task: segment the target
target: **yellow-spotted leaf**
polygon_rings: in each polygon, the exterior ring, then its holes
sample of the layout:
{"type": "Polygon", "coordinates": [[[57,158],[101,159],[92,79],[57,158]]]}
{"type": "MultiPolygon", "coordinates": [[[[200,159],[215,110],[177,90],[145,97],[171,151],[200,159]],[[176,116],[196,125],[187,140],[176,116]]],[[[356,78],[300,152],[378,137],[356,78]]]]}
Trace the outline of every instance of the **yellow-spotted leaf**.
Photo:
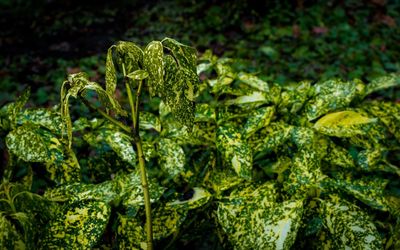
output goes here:
{"type": "Polygon", "coordinates": [[[182,209],[194,209],[202,206],[208,203],[210,200],[212,196],[207,190],[199,187],[195,187],[184,193],[180,199],[173,201],[167,203],[167,206],[178,207],[182,209]]]}
{"type": "Polygon", "coordinates": [[[333,240],[332,245],[332,249],[383,249],[381,237],[376,227],[371,220],[368,215],[355,205],[350,203],[335,196],[334,196],[329,200],[323,200],[321,206],[320,213],[323,217],[325,227],[329,232],[333,240]]]}
{"type": "Polygon", "coordinates": [[[161,123],[159,117],[155,115],[152,113],[143,111],[139,113],[139,125],[140,129],[144,129],[148,130],[149,129],[153,129],[158,132],[161,132],[161,123]]]}
{"type": "Polygon", "coordinates": [[[9,221],[4,213],[0,212],[0,248],[3,249],[26,249],[26,245],[24,241],[24,237],[20,234],[15,226],[9,221]]]}
{"type": "Polygon", "coordinates": [[[134,71],[126,75],[126,77],[132,80],[139,80],[137,81],[143,80],[149,77],[149,75],[147,71],[143,70],[138,70],[134,71]]]}
{"type": "Polygon", "coordinates": [[[128,216],[119,214],[118,215],[117,239],[119,249],[124,249],[143,250],[147,249],[146,237],[144,229],[141,222],[136,218],[132,218],[128,216]]]}
{"type": "Polygon", "coordinates": [[[186,218],[188,211],[187,209],[182,209],[181,207],[171,206],[165,205],[167,206],[158,206],[156,209],[152,210],[152,217],[153,235],[153,239],[156,240],[162,239],[167,237],[179,230],[179,228],[186,218]]]}
{"type": "Polygon", "coordinates": [[[158,41],[154,41],[149,43],[144,50],[144,69],[148,72],[149,78],[148,84],[149,88],[149,91],[152,96],[159,95],[162,90],[162,86],[164,79],[164,68],[163,55],[164,55],[162,43],[158,41]]]}
{"type": "Polygon", "coordinates": [[[250,180],[252,177],[253,157],[251,148],[238,130],[232,126],[219,126],[217,130],[217,138],[216,145],[219,152],[221,152],[224,161],[228,166],[232,167],[238,176],[242,178],[250,180]]]}
{"type": "Polygon", "coordinates": [[[238,79],[244,83],[258,90],[265,92],[269,92],[269,88],[268,83],[262,80],[256,76],[243,72],[242,72],[238,74],[238,79]]]}
{"type": "Polygon", "coordinates": [[[371,124],[375,123],[378,120],[375,118],[370,118],[362,115],[354,111],[342,111],[338,112],[332,113],[326,115],[318,120],[314,125],[314,129],[319,132],[330,136],[343,137],[351,137],[366,134],[371,124]]]}
{"type": "Polygon", "coordinates": [[[84,202],[79,202],[71,205],[67,205],[54,220],[51,220],[46,227],[39,242],[40,249],[58,249],[62,248],[67,249],[90,249],[100,240],[107,225],[111,211],[110,205],[101,201],[88,201],[84,202]]]}
{"type": "Polygon", "coordinates": [[[158,150],[159,158],[159,162],[161,169],[170,177],[168,178],[173,178],[179,174],[184,171],[185,161],[185,155],[183,150],[180,145],[170,139],[164,138],[159,141],[159,152],[158,150]]]}

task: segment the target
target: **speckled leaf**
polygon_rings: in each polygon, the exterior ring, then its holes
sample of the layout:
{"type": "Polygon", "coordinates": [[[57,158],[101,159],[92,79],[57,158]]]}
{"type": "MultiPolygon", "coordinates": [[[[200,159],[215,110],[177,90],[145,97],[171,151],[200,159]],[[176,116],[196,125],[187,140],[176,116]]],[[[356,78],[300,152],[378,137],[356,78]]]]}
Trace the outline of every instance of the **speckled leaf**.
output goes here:
{"type": "Polygon", "coordinates": [[[364,88],[364,84],[359,81],[345,82],[338,80],[329,80],[324,82],[319,83],[314,86],[316,96],[308,102],[305,106],[305,113],[307,117],[310,121],[315,119],[329,112],[348,106],[355,97],[357,97],[364,88]]]}
{"type": "Polygon", "coordinates": [[[393,87],[400,86],[400,75],[397,73],[394,73],[390,74],[373,79],[367,86],[366,84],[366,90],[365,95],[368,95],[374,92],[388,88],[393,87]]]}
{"type": "Polygon", "coordinates": [[[216,117],[215,108],[212,108],[209,104],[203,103],[201,104],[196,104],[195,115],[195,122],[211,122],[216,121],[216,117]]]}
{"type": "Polygon", "coordinates": [[[159,152],[158,150],[159,158],[159,163],[162,170],[166,173],[169,178],[173,178],[179,174],[184,171],[185,161],[185,154],[183,150],[177,143],[170,139],[162,138],[159,142],[159,152]]]}
{"type": "Polygon", "coordinates": [[[352,111],[342,111],[328,114],[318,120],[315,124],[314,129],[321,133],[331,136],[342,137],[350,137],[365,134],[370,127],[371,123],[377,122],[377,118],[372,118],[366,117],[356,112],[352,111]]]}
{"type": "Polygon", "coordinates": [[[180,70],[174,59],[169,55],[164,57],[165,69],[164,81],[163,85],[163,89],[161,97],[165,104],[169,107],[176,118],[179,122],[185,125],[190,129],[192,128],[194,120],[194,113],[195,109],[194,98],[194,92],[193,86],[197,83],[189,82],[193,80],[184,76],[184,72],[180,70]]]}
{"type": "Polygon", "coordinates": [[[113,60],[113,52],[116,46],[114,45],[110,47],[107,52],[106,65],[105,79],[106,83],[106,92],[110,94],[110,95],[114,95],[116,89],[117,81],[116,71],[113,60]]]}
{"type": "Polygon", "coordinates": [[[158,41],[153,41],[148,44],[144,50],[144,67],[149,75],[149,82],[148,80],[149,91],[152,96],[159,95],[162,90],[162,85],[164,80],[164,76],[163,47],[162,43],[158,41]]]}
{"type": "Polygon", "coordinates": [[[258,90],[265,92],[269,92],[269,88],[268,83],[260,79],[256,76],[244,72],[240,72],[238,75],[238,79],[244,83],[258,90]]]}
{"type": "Polygon", "coordinates": [[[210,180],[207,180],[208,185],[213,189],[217,196],[221,194],[225,191],[233,187],[239,185],[242,181],[243,183],[243,179],[239,177],[238,176],[234,171],[233,169],[230,168],[226,169],[212,169],[209,179],[210,180]]]}
{"type": "Polygon", "coordinates": [[[274,107],[264,107],[252,111],[249,115],[247,120],[243,128],[242,133],[246,138],[250,137],[250,136],[263,127],[268,126],[275,113],[275,111],[274,107]]]}
{"type": "Polygon", "coordinates": [[[26,245],[23,238],[16,228],[7,218],[4,213],[0,212],[0,248],[3,249],[26,249],[26,245]]]}
{"type": "Polygon", "coordinates": [[[302,81],[294,87],[287,87],[286,91],[283,91],[280,96],[281,98],[278,104],[278,109],[279,113],[289,113],[294,114],[301,110],[308,99],[312,92],[311,82],[309,81],[302,81]]]}
{"type": "Polygon", "coordinates": [[[232,167],[237,174],[242,178],[250,180],[252,176],[252,168],[253,162],[252,153],[251,149],[239,131],[233,127],[219,126],[217,130],[217,138],[216,145],[219,152],[221,152],[223,158],[226,164],[232,167]]]}
{"type": "Polygon", "coordinates": [[[111,212],[111,208],[107,203],[99,201],[90,201],[88,202],[81,202],[65,207],[64,211],[55,219],[49,222],[44,232],[39,244],[41,249],[52,249],[56,248],[73,249],[91,249],[99,241],[107,225],[111,212]]]}
{"type": "Polygon", "coordinates": [[[327,148],[328,153],[324,158],[323,160],[329,164],[339,166],[343,168],[355,168],[355,164],[353,159],[350,154],[349,151],[342,147],[337,145],[331,141],[329,141],[328,146],[328,150],[327,148]]]}
{"type": "Polygon", "coordinates": [[[175,232],[179,230],[179,228],[186,218],[188,212],[189,211],[180,207],[170,206],[159,206],[155,209],[152,210],[152,215],[153,237],[154,240],[158,240],[167,237],[171,235],[175,232]]]}
{"type": "Polygon", "coordinates": [[[349,194],[352,195],[367,205],[375,209],[386,211],[391,211],[387,201],[385,197],[385,189],[390,180],[368,177],[361,177],[363,178],[353,180],[339,179],[334,180],[334,185],[339,188],[343,190],[349,194]]]}
{"type": "Polygon", "coordinates": [[[398,115],[400,112],[400,103],[387,102],[381,101],[373,101],[369,102],[364,102],[361,106],[366,111],[379,119],[396,138],[400,142],[400,116],[398,115]]]}
{"type": "Polygon", "coordinates": [[[149,77],[149,75],[147,71],[143,70],[136,70],[126,75],[126,77],[132,80],[143,80],[149,77]]]}
{"type": "Polygon", "coordinates": [[[322,201],[321,210],[321,214],[323,217],[325,227],[327,228],[333,239],[333,249],[383,249],[381,238],[375,226],[371,221],[368,215],[355,205],[340,199],[337,197],[333,197],[331,201],[322,201]]]}
{"type": "Polygon", "coordinates": [[[81,180],[81,168],[77,158],[73,150],[65,146],[62,146],[59,141],[52,140],[49,147],[51,155],[51,161],[46,162],[46,169],[50,174],[50,179],[59,184],[63,184],[76,182],[81,180]]]}
{"type": "Polygon", "coordinates": [[[153,129],[159,132],[161,131],[161,123],[159,117],[155,115],[152,113],[143,111],[139,113],[139,125],[140,129],[144,129],[148,130],[149,129],[153,129]]]}
{"type": "Polygon", "coordinates": [[[131,217],[119,214],[118,217],[117,240],[119,249],[134,249],[132,250],[140,249],[144,250],[148,248],[147,247],[145,232],[142,226],[140,221],[136,218],[131,218],[131,217]]]}
{"type": "Polygon", "coordinates": [[[30,88],[28,88],[24,90],[24,91],[17,99],[16,101],[5,105],[1,107],[0,112],[0,129],[7,131],[8,131],[15,128],[17,116],[24,106],[28,100],[30,95],[30,88]]]}
{"type": "Polygon", "coordinates": [[[116,57],[117,65],[121,66],[121,68],[123,64],[125,69],[125,74],[128,74],[140,68],[139,65],[143,65],[143,53],[142,49],[135,44],[131,42],[125,41],[119,41],[116,45],[116,57]]]}
{"type": "Polygon", "coordinates": [[[224,231],[235,249],[290,249],[294,242],[299,228],[303,211],[303,204],[302,200],[292,200],[281,203],[275,203],[276,191],[272,183],[267,183],[262,186],[249,193],[244,190],[231,196],[225,201],[221,201],[218,206],[217,215],[218,221],[224,231]]]}
{"type": "Polygon", "coordinates": [[[271,123],[269,127],[268,125],[263,132],[264,132],[262,137],[258,139],[258,134],[254,134],[256,135],[252,136],[257,138],[250,138],[255,145],[254,152],[260,152],[269,153],[276,150],[288,140],[290,139],[292,131],[294,127],[288,124],[280,123],[271,123]]]}
{"type": "Polygon", "coordinates": [[[212,197],[210,193],[205,189],[199,187],[195,187],[191,189],[193,190],[188,191],[192,196],[188,199],[182,199],[169,202],[166,205],[168,206],[177,207],[181,209],[194,209],[202,206],[208,203],[212,197]]]}
{"type": "Polygon", "coordinates": [[[52,132],[58,135],[60,135],[62,131],[61,132],[62,124],[62,120],[60,114],[54,110],[52,109],[38,108],[36,109],[26,109],[18,114],[17,119],[16,117],[17,124],[21,125],[28,122],[37,125],[44,127],[48,129],[52,132]]]}

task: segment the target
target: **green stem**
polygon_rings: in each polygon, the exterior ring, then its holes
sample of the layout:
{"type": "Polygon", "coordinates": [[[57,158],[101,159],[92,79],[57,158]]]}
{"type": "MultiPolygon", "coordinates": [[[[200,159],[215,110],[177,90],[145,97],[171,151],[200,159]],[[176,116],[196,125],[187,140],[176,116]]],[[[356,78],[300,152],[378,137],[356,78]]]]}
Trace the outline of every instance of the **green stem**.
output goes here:
{"type": "Polygon", "coordinates": [[[125,84],[128,94],[129,103],[131,108],[131,112],[133,129],[133,135],[136,146],[137,151],[139,160],[139,166],[141,178],[141,182],[144,196],[145,209],[146,219],[146,225],[147,247],[148,250],[153,250],[153,232],[152,228],[151,205],[150,198],[149,189],[146,170],[145,165],[145,160],[142,147],[142,143],[139,132],[139,108],[141,91],[143,82],[140,80],[135,98],[133,95],[128,81],[126,81],[125,84]]]}
{"type": "Polygon", "coordinates": [[[132,133],[132,131],[129,126],[127,126],[121,122],[112,117],[102,110],[96,107],[95,107],[88,101],[83,97],[81,96],[79,96],[82,102],[92,111],[96,111],[101,114],[104,118],[111,122],[123,130],[128,133],[132,133]]]}

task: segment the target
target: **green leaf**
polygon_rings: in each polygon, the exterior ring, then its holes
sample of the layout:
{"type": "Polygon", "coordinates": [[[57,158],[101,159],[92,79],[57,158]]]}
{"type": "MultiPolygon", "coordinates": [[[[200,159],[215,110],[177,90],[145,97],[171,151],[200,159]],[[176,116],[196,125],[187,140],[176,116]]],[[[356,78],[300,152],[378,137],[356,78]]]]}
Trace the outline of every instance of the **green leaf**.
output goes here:
{"type": "Polygon", "coordinates": [[[374,79],[367,85],[366,86],[365,96],[377,91],[385,89],[392,87],[396,87],[400,86],[400,75],[397,73],[393,73],[384,76],[378,77],[374,79]]]}
{"type": "Polygon", "coordinates": [[[290,200],[279,203],[275,201],[276,197],[276,190],[273,183],[266,183],[256,189],[248,188],[232,194],[225,200],[219,202],[217,213],[218,221],[224,231],[235,249],[290,249],[294,242],[299,228],[303,211],[303,200],[290,200]]]}
{"type": "Polygon", "coordinates": [[[4,213],[0,212],[0,248],[3,249],[26,249],[26,245],[23,238],[16,228],[7,218],[4,213]]]}
{"type": "Polygon", "coordinates": [[[149,76],[148,87],[149,85],[149,91],[152,96],[161,95],[162,88],[164,79],[164,66],[163,55],[164,57],[163,47],[162,43],[158,41],[153,41],[147,45],[144,51],[144,69],[148,72],[149,76]]]}
{"type": "Polygon", "coordinates": [[[225,163],[232,167],[237,174],[242,178],[249,180],[252,178],[252,171],[253,163],[252,152],[250,147],[244,139],[242,139],[242,135],[238,130],[231,126],[230,127],[224,126],[219,126],[217,130],[217,138],[216,145],[219,152],[221,152],[223,158],[225,163]]]}
{"type": "Polygon", "coordinates": [[[265,107],[256,109],[251,112],[243,128],[243,130],[242,134],[247,138],[251,136],[253,134],[258,130],[264,127],[268,126],[275,113],[275,111],[274,107],[269,106],[271,107],[265,107]]]}
{"type": "Polygon", "coordinates": [[[328,114],[318,120],[314,125],[314,129],[321,133],[331,136],[342,137],[351,137],[359,135],[363,135],[367,132],[370,127],[371,123],[375,123],[377,120],[376,118],[372,118],[366,117],[356,112],[352,111],[342,111],[328,114]]]}
{"type": "Polygon", "coordinates": [[[111,208],[107,203],[99,201],[88,201],[86,202],[79,202],[69,206],[66,206],[62,213],[55,219],[50,221],[45,229],[43,236],[40,240],[39,244],[41,249],[63,248],[66,249],[89,249],[95,246],[97,242],[99,242],[108,222],[111,212],[111,208]]]}
{"type": "Polygon", "coordinates": [[[318,83],[314,86],[315,92],[315,97],[306,103],[305,108],[305,114],[309,121],[313,120],[331,111],[343,108],[348,106],[354,98],[358,97],[364,88],[364,84],[359,81],[344,82],[339,80],[329,80],[324,82],[318,83]]]}
{"type": "Polygon", "coordinates": [[[21,125],[26,123],[30,123],[41,126],[45,128],[58,135],[61,135],[62,121],[60,114],[53,109],[39,108],[35,108],[37,109],[26,109],[18,114],[16,120],[18,125],[21,125]]]}
{"type": "Polygon", "coordinates": [[[139,127],[146,130],[153,129],[157,131],[157,132],[161,132],[161,123],[159,117],[153,114],[153,113],[143,111],[139,113],[139,127]]]}
{"type": "Polygon", "coordinates": [[[155,209],[152,210],[152,216],[153,238],[155,240],[157,240],[165,238],[171,235],[179,230],[179,228],[185,220],[189,210],[183,209],[180,207],[165,205],[167,206],[159,206],[155,209]]]}
{"type": "Polygon", "coordinates": [[[203,104],[196,104],[195,115],[195,122],[214,122],[216,121],[216,117],[215,108],[210,107],[210,105],[205,103],[201,103],[203,104]]]}
{"type": "Polygon", "coordinates": [[[184,171],[185,161],[185,154],[183,150],[177,143],[170,139],[162,138],[159,142],[159,152],[158,150],[159,158],[159,164],[162,170],[166,173],[168,177],[172,179],[184,171]]]}
{"type": "Polygon", "coordinates": [[[30,88],[28,88],[24,90],[24,91],[17,99],[15,102],[8,104],[0,108],[0,129],[5,130],[3,131],[8,131],[15,128],[16,124],[17,117],[28,100],[30,95],[30,88]]]}
{"type": "Polygon", "coordinates": [[[139,65],[143,65],[143,53],[142,49],[135,44],[131,42],[123,41],[119,41],[116,45],[116,55],[117,65],[124,68],[125,70],[124,74],[126,75],[139,69],[140,69],[139,65]]]}
{"type": "Polygon", "coordinates": [[[117,79],[116,72],[113,60],[113,50],[114,52],[116,46],[114,45],[108,49],[106,61],[106,70],[105,74],[106,86],[106,92],[110,95],[114,95],[116,89],[117,83],[117,79]]]}
{"type": "Polygon", "coordinates": [[[268,83],[260,79],[256,76],[244,72],[240,72],[238,75],[238,79],[244,83],[260,91],[267,92],[267,93],[269,92],[269,88],[268,83]]]}
{"type": "Polygon", "coordinates": [[[140,221],[136,218],[132,218],[124,215],[118,214],[118,220],[117,237],[118,245],[119,249],[147,249],[146,237],[145,232],[142,226],[140,221]]]}
{"type": "Polygon", "coordinates": [[[149,75],[147,71],[143,70],[138,70],[134,71],[126,75],[126,77],[132,80],[143,80],[149,77],[149,75]]]}
{"type": "Polygon", "coordinates": [[[257,106],[259,106],[263,104],[269,103],[271,100],[266,93],[257,91],[253,91],[247,95],[245,95],[238,97],[237,98],[224,101],[223,104],[228,106],[231,105],[242,105],[251,104],[257,106]]]}
{"type": "Polygon", "coordinates": [[[327,228],[333,239],[333,244],[332,248],[339,249],[383,249],[381,238],[375,226],[371,221],[368,215],[356,206],[337,197],[332,197],[332,200],[328,201],[322,201],[320,212],[323,217],[325,227],[327,228]]]}

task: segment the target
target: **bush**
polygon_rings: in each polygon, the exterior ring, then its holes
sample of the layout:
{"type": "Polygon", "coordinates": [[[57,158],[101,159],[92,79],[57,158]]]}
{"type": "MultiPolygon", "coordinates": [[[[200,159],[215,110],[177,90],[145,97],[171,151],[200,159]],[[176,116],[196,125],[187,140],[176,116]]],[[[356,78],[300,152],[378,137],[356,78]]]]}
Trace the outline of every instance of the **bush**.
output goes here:
{"type": "Polygon", "coordinates": [[[306,81],[286,86],[268,83],[253,74],[235,71],[231,66],[232,59],[218,58],[207,51],[200,59],[196,69],[195,50],[168,38],[160,42],[152,42],[144,50],[129,42],[121,42],[109,48],[106,66],[106,88],[89,81],[85,73],[71,74],[62,86],[61,106],[51,109],[23,108],[29,97],[29,91],[24,92],[15,102],[6,105],[0,109],[0,127],[8,158],[0,191],[1,248],[47,249],[63,247],[68,249],[96,247],[130,249],[150,248],[149,231],[157,248],[204,247],[247,249],[313,249],[328,248],[377,249],[400,248],[400,202],[399,169],[393,163],[400,161],[400,105],[394,101],[368,97],[382,89],[400,86],[399,74],[383,76],[366,84],[356,79],[348,82],[335,79],[315,83],[306,81]],[[69,110],[70,96],[80,99],[92,112],[95,117],[79,117],[75,109],[69,110]],[[130,101],[121,100],[116,90],[117,83],[122,78],[130,101]],[[149,89],[150,96],[159,96],[148,100],[143,89],[149,89]],[[146,223],[151,208],[152,224],[146,223]],[[131,109],[130,116],[125,107],[128,102],[131,109]],[[132,118],[132,126],[127,122],[125,118],[132,118]],[[149,105],[141,108],[141,100],[149,105]],[[198,73],[204,81],[198,82],[198,73]]]}

